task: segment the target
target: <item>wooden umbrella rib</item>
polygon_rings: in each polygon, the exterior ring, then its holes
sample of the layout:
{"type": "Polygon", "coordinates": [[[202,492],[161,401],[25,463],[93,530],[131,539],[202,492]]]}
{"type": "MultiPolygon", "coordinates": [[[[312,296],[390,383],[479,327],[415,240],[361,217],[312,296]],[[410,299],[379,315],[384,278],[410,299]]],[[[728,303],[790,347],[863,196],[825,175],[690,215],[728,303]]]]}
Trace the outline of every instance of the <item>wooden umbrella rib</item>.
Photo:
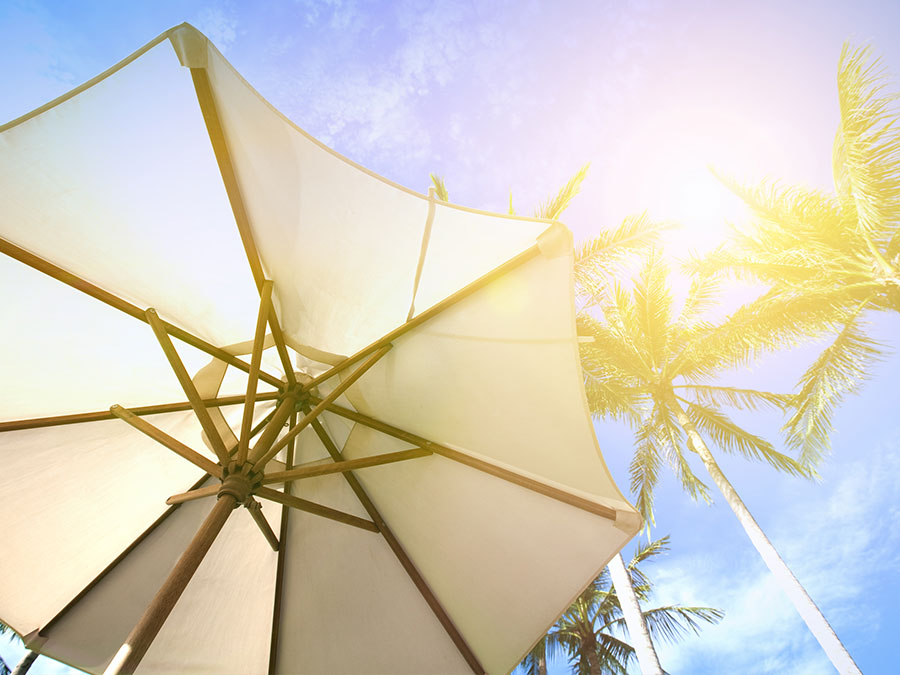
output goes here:
{"type": "MultiPolygon", "coordinates": [[[[487,461],[434,442],[352,410],[333,404],[328,404],[329,411],[414,445],[431,449],[434,453],[505,481],[615,522],[617,515],[616,509],[598,503],[487,461]]],[[[314,402],[322,399],[310,395],[309,400],[314,402]]]]}
{"type": "MultiPolygon", "coordinates": [[[[0,251],[22,263],[137,319],[146,322],[144,310],[60,267],[0,237],[0,251]]],[[[181,328],[167,322],[163,322],[170,335],[188,344],[245,372],[249,372],[249,365],[226,351],[209,343],[181,328]]],[[[267,373],[260,373],[260,378],[275,387],[283,387],[283,381],[267,373]]]]}
{"type": "Polygon", "coordinates": [[[289,431],[281,440],[276,443],[265,453],[255,453],[251,461],[255,469],[262,469],[290,440],[294,438],[332,402],[338,398],[382,357],[391,349],[393,345],[389,343],[382,346],[334,389],[300,420],[289,431]]]}
{"type": "Polygon", "coordinates": [[[256,492],[256,496],[313,514],[373,532],[379,532],[378,527],[374,522],[313,502],[303,499],[269,488],[261,487],[256,492]]]}
{"type": "Polygon", "coordinates": [[[303,479],[377,466],[429,456],[434,453],[429,449],[421,448],[414,449],[349,460],[344,460],[326,464],[318,463],[312,465],[296,467],[290,470],[266,474],[263,479],[263,485],[282,483],[286,481],[303,479]]]}
{"type": "Polygon", "coordinates": [[[255,465],[256,458],[264,456],[269,451],[282,429],[284,424],[295,410],[297,395],[295,390],[288,390],[288,392],[275,410],[275,414],[265,428],[259,439],[254,447],[249,459],[250,465],[255,465]]]}
{"type": "Polygon", "coordinates": [[[208,411],[203,404],[195,386],[157,313],[151,308],[145,312],[148,321],[188,399],[192,403],[192,408],[221,464],[225,466],[228,462],[229,457],[225,444],[208,411]]]}
{"type": "Polygon", "coordinates": [[[391,343],[411,330],[426,322],[470,295],[514,269],[536,258],[540,253],[540,249],[536,243],[533,246],[437,303],[396,328],[382,337],[303,385],[303,391],[309,391],[324,381],[336,375],[366,356],[387,344],[391,343]]]}
{"type": "MultiPolygon", "coordinates": [[[[284,582],[285,552],[287,543],[289,507],[282,505],[281,519],[279,533],[279,546],[277,554],[272,626],[270,640],[270,648],[267,672],[272,675],[276,670],[282,606],[282,595],[284,582]]],[[[289,469],[293,468],[295,442],[293,439],[288,446],[285,459],[285,466],[289,469]]],[[[288,480],[284,485],[284,493],[290,496],[292,489],[292,483],[288,480]]],[[[296,423],[296,411],[290,417],[290,427],[296,423]]]]}
{"type": "MultiPolygon", "coordinates": [[[[265,282],[265,278],[260,255],[254,239],[246,205],[228,145],[227,138],[223,128],[207,71],[203,68],[191,68],[191,74],[202,115],[204,119],[223,182],[232,210],[235,221],[256,286],[261,292],[265,282]]],[[[296,382],[282,331],[273,308],[268,320],[280,359],[289,385],[294,386],[296,382]]]]}
{"type": "Polygon", "coordinates": [[[248,504],[245,505],[254,521],[273,550],[277,552],[280,546],[279,541],[261,510],[262,506],[259,502],[251,497],[248,504]]]}
{"type": "MultiPolygon", "coordinates": [[[[162,512],[158,518],[135,539],[75,596],[49,621],[39,631],[40,636],[46,638],[53,627],[79,602],[94,588],[134,550],[181,506],[176,504],[170,506],[162,512]]],[[[200,488],[205,482],[211,478],[210,474],[205,474],[192,485],[189,491],[200,488]]],[[[261,430],[263,426],[274,414],[274,409],[269,415],[257,425],[251,433],[253,437],[261,430]]],[[[236,445],[232,450],[236,450],[236,445]]]]}
{"type": "Polygon", "coordinates": [[[239,439],[238,464],[242,465],[246,460],[249,449],[249,434],[252,424],[259,375],[268,317],[271,312],[272,281],[265,280],[260,290],[260,303],[252,348],[250,370],[247,383],[246,396],[239,439]]]}
{"type": "MultiPolygon", "coordinates": [[[[353,472],[343,472],[343,476],[372,520],[376,525],[390,548],[450,638],[475,675],[481,675],[486,672],[471,648],[442,605],[381,515],[353,472]]],[[[315,419],[311,424],[323,445],[335,463],[345,461],[341,453],[319,420],[315,419]]]]}
{"type": "Polygon", "coordinates": [[[203,498],[217,495],[220,488],[220,484],[214,484],[214,485],[198,488],[171,496],[166,501],[166,505],[175,505],[203,498]]]}
{"type": "Polygon", "coordinates": [[[221,122],[208,74],[205,68],[194,67],[190,69],[194,87],[224,185],[256,286],[260,290],[265,279],[259,254],[253,236],[245,204],[221,122]]]}
{"type": "Polygon", "coordinates": [[[110,412],[114,415],[162,445],[195,465],[209,474],[218,478],[222,478],[222,470],[219,465],[164,432],[121,406],[112,406],[110,412]]]}
{"type": "MultiPolygon", "coordinates": [[[[108,410],[53,416],[0,422],[0,432],[57,426],[115,419],[115,415],[108,410]]],[[[185,411],[192,410],[191,402],[186,401],[173,403],[134,407],[127,409],[134,415],[141,416],[185,411]]],[[[201,399],[206,408],[243,404],[246,399],[243,395],[206,399],[201,399]]],[[[257,393],[256,401],[269,401],[278,398],[281,394],[277,392],[257,393]]]]}

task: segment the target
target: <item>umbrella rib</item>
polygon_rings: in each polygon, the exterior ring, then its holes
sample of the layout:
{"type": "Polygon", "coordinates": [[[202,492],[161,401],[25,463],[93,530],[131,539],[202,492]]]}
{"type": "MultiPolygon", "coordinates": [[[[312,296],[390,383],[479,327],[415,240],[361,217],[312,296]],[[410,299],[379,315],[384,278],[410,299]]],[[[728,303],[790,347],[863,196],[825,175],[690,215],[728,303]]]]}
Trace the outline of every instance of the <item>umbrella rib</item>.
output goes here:
{"type": "Polygon", "coordinates": [[[256,490],[256,496],[276,502],[286,506],[363,529],[374,532],[378,532],[379,528],[374,522],[313,502],[303,499],[270,488],[262,487],[256,490]]]}
{"type": "MultiPolygon", "coordinates": [[[[478,675],[486,672],[467,642],[398,540],[386,523],[353,472],[344,472],[343,475],[363,507],[377,526],[389,547],[455,645],[474,673],[478,675]]],[[[319,420],[315,419],[311,424],[323,445],[331,457],[336,463],[344,461],[341,453],[319,420]]]]}
{"type": "MultiPolygon", "coordinates": [[[[436,454],[521,487],[580,509],[613,521],[617,519],[617,509],[603,505],[482,459],[431,441],[368,416],[330,403],[327,407],[329,411],[411,444],[430,449],[436,454]]],[[[313,402],[321,400],[311,395],[308,399],[313,402]]]]}
{"type": "Polygon", "coordinates": [[[221,465],[225,466],[228,462],[229,456],[225,444],[208,411],[203,404],[200,396],[169,336],[164,325],[155,310],[151,308],[146,311],[146,317],[163,350],[197,417],[221,465]]]}
{"type": "Polygon", "coordinates": [[[341,382],[323,399],[310,411],[292,427],[286,435],[265,452],[259,452],[255,450],[251,462],[255,470],[263,469],[268,462],[293,438],[294,438],[332,402],[340,396],[382,357],[391,349],[392,345],[388,343],[373,354],[346,378],[341,382]]]}
{"type": "Polygon", "coordinates": [[[222,468],[218,465],[196,451],[175,439],[147,421],[142,419],[127,409],[114,404],[110,409],[111,413],[128,424],[195,465],[207,473],[218,478],[222,479],[222,468]]]}
{"type": "Polygon", "coordinates": [[[378,466],[432,455],[432,450],[425,448],[415,448],[413,449],[348,460],[343,460],[325,464],[317,462],[312,464],[299,466],[289,470],[267,474],[263,478],[262,484],[265,485],[337,473],[341,473],[362,468],[378,466]]]}
{"type": "Polygon", "coordinates": [[[303,391],[309,391],[324,381],[334,376],[376,350],[390,343],[449,308],[490,283],[514,269],[532,260],[540,255],[540,247],[536,244],[516,256],[417,315],[377,340],[303,385],[303,391]]]}
{"type": "MultiPolygon", "coordinates": [[[[265,281],[259,250],[255,242],[247,210],[218,111],[208,74],[205,68],[191,68],[191,75],[198,101],[233,214],[254,281],[261,294],[265,281]]],[[[278,353],[289,384],[293,386],[296,382],[286,347],[283,334],[273,308],[269,318],[269,322],[278,353]]]]}
{"type": "MultiPolygon", "coordinates": [[[[285,552],[288,530],[289,507],[282,505],[282,509],[279,533],[279,540],[280,544],[277,553],[275,585],[275,591],[273,603],[273,614],[270,638],[270,652],[267,672],[270,674],[275,672],[276,667],[282,604],[281,597],[283,586],[285,559],[285,552]]],[[[295,442],[293,439],[289,444],[286,452],[285,465],[287,469],[293,468],[295,442]]],[[[286,481],[283,489],[285,494],[291,495],[292,489],[292,481],[286,481]]],[[[296,412],[293,412],[290,418],[290,427],[296,423],[296,412]]]]}
{"type": "MultiPolygon", "coordinates": [[[[83,413],[16,420],[0,422],[0,432],[12,431],[109,420],[117,418],[110,410],[102,410],[83,413]]],[[[139,416],[159,414],[192,410],[191,402],[184,402],[161,404],[128,408],[131,413],[139,416]]],[[[202,399],[203,405],[208,408],[242,404],[246,401],[243,395],[232,396],[208,399],[202,399]]],[[[256,396],[257,401],[268,401],[280,397],[280,392],[266,392],[256,396]]]]}
{"type": "MultiPolygon", "coordinates": [[[[139,320],[147,322],[144,311],[138,307],[72,273],[65,270],[0,237],[0,252],[20,262],[139,320]]],[[[226,351],[209,343],[181,328],[163,321],[168,333],[188,344],[245,372],[249,372],[249,365],[226,351]]],[[[284,382],[268,373],[260,373],[260,378],[273,386],[282,387],[284,382]]]]}
{"type": "MultiPolygon", "coordinates": [[[[169,517],[181,506],[176,504],[170,506],[146,529],[91,581],[45,625],[39,631],[40,637],[47,637],[50,630],[63,616],[79,602],[149,536],[169,517]]],[[[276,411],[272,410],[251,432],[251,436],[255,436],[272,417],[276,411]]],[[[205,474],[191,486],[191,490],[199,488],[210,478],[211,474],[205,474]]]]}
{"type": "Polygon", "coordinates": [[[263,283],[260,293],[261,298],[255,332],[246,392],[246,396],[239,439],[238,464],[242,465],[246,460],[249,449],[249,433],[251,429],[258,383],[258,379],[265,339],[267,318],[271,311],[272,282],[267,280],[263,283]]]}
{"type": "Polygon", "coordinates": [[[262,513],[262,506],[259,501],[251,497],[245,505],[254,521],[273,550],[277,552],[279,549],[279,541],[265,517],[262,513]]]}
{"type": "Polygon", "coordinates": [[[196,488],[185,492],[170,496],[166,501],[166,505],[172,505],[179,504],[211,496],[217,495],[221,485],[215,483],[214,485],[196,488]]]}

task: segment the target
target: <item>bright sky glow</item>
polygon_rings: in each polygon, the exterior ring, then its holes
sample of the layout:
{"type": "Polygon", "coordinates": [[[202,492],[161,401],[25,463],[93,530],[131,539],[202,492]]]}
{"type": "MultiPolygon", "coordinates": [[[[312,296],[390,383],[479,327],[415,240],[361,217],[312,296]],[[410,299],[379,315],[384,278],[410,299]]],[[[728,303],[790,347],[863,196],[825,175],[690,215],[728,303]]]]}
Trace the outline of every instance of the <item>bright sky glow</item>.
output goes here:
{"type": "MultiPolygon", "coordinates": [[[[351,0],[244,3],[204,0],[122,3],[9,0],[0,3],[0,125],[88,80],[169,27],[187,20],[206,33],[253,86],[301,127],[355,161],[415,190],[426,191],[431,171],[445,177],[452,202],[506,212],[510,193],[516,210],[528,215],[588,160],[593,167],[580,195],[563,218],[579,240],[645,209],[655,218],[684,224],[670,239],[668,252],[678,255],[717,244],[727,221],[743,219],[741,204],[716,181],[707,167],[750,184],[769,177],[831,190],[831,148],[838,117],[834,72],[843,41],[870,42],[900,82],[900,3],[874,0],[851,3],[761,0],[733,2],[634,0],[628,2],[364,3],[351,0]]],[[[896,413],[900,358],[892,355],[865,389],[838,412],[833,452],[817,485],[782,477],[768,469],[726,457],[722,467],[867,674],[896,671],[897,599],[900,595],[900,487],[900,422],[896,413]]],[[[725,504],[693,505],[667,475],[657,493],[658,535],[672,534],[672,554],[648,570],[657,583],[660,601],[717,606],[727,613],[721,625],[660,652],[664,668],[683,674],[829,673],[821,651],[774,585],[725,504]]],[[[771,388],[790,387],[813,355],[812,351],[776,355],[737,378],[771,388]]],[[[626,429],[598,424],[601,447],[615,479],[625,492],[632,439],[626,429]]],[[[900,321],[880,318],[872,332],[896,346],[900,321]]],[[[776,442],[779,419],[747,419],[750,429],[776,442]]],[[[12,666],[22,650],[0,642],[0,654],[12,666]]],[[[41,658],[31,672],[38,675],[65,670],[41,658]]],[[[4,325],[4,345],[12,350],[21,338],[4,325]]],[[[6,304],[16,293],[0,278],[6,304]]],[[[58,358],[78,358],[73,347],[58,358]]]]}

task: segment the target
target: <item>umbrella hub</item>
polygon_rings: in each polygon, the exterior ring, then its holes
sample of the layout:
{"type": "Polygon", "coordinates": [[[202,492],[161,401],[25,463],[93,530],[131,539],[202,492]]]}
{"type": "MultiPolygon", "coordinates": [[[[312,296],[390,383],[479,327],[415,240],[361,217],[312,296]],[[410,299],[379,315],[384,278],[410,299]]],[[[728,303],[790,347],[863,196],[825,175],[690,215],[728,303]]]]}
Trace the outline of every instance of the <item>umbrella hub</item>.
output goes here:
{"type": "Polygon", "coordinates": [[[218,492],[218,497],[225,495],[232,495],[236,501],[236,508],[248,501],[261,484],[263,474],[253,471],[249,464],[237,467],[233,461],[229,466],[225,467],[222,484],[218,492]]]}

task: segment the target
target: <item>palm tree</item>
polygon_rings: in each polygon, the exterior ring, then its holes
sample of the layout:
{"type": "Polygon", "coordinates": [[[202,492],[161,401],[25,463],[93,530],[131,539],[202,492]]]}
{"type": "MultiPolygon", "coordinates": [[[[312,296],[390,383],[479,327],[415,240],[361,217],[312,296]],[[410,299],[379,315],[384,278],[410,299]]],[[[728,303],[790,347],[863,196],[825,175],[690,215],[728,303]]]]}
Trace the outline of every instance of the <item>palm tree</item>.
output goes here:
{"type": "Polygon", "coordinates": [[[802,187],[781,187],[770,182],[751,189],[723,179],[749,205],[757,218],[749,232],[735,233],[730,244],[694,266],[700,272],[716,272],[724,270],[763,282],[771,288],[764,301],[792,313],[802,322],[813,312],[817,318],[806,327],[810,334],[832,333],[833,340],[800,378],[796,409],[785,426],[789,447],[800,452],[800,460],[814,467],[828,452],[833,412],[847,394],[855,392],[885,351],[883,346],[866,335],[866,318],[874,312],[900,312],[900,111],[896,104],[899,95],[888,93],[886,72],[869,48],[854,49],[845,43],[839,60],[837,81],[841,116],[833,151],[834,196],[802,187]]]}
{"type": "MultiPolygon", "coordinates": [[[[4,661],[0,658],[0,675],[7,675],[11,672],[12,675],[25,675],[39,655],[36,651],[27,650],[16,666],[10,672],[4,661]]],[[[4,635],[10,633],[15,634],[10,627],[0,621],[0,635],[4,635]]]]}
{"type": "Polygon", "coordinates": [[[723,411],[723,407],[751,410],[768,407],[784,409],[792,398],[769,392],[720,385],[715,378],[734,367],[746,364],[756,354],[778,346],[781,338],[796,327],[788,315],[745,307],[718,323],[703,320],[704,312],[712,306],[717,288],[714,278],[695,277],[678,316],[674,315],[672,297],[668,287],[668,271],[657,253],[651,253],[630,292],[617,283],[595,298],[604,323],[584,312],[580,315],[580,333],[593,335],[593,342],[583,345],[582,355],[591,410],[595,415],[628,420],[635,430],[634,456],[630,465],[631,486],[637,495],[637,506],[649,523],[653,521],[653,492],[664,460],[668,462],[686,491],[694,498],[710,501],[709,488],[694,473],[688,457],[695,453],[739,520],[754,546],[840,673],[859,673],[858,668],[810,597],[785,564],[715,460],[706,439],[712,440],[719,450],[770,464],[775,469],[792,475],[810,477],[810,468],[777,451],[769,442],[741,428],[723,411]]]}
{"type": "MultiPolygon", "coordinates": [[[[583,303],[604,289],[615,275],[636,255],[645,251],[656,242],[660,233],[669,226],[650,221],[645,213],[624,219],[618,227],[604,232],[582,244],[575,251],[574,263],[575,291],[583,303]]],[[[646,675],[664,675],[661,666],[639,606],[637,595],[631,587],[621,555],[617,553],[609,563],[613,583],[624,606],[625,616],[642,671],[646,675]]],[[[554,220],[559,218],[579,192],[591,165],[585,163],[556,194],[551,196],[534,211],[535,217],[554,220]]],[[[435,174],[430,174],[433,197],[449,203],[449,194],[443,178],[435,174]]],[[[535,673],[543,673],[546,666],[535,663],[535,673]]],[[[512,215],[516,214],[510,194],[508,211],[512,215]]]]}
{"type": "MultiPolygon", "coordinates": [[[[589,675],[604,673],[624,674],[628,665],[635,657],[635,649],[617,635],[628,634],[620,602],[608,571],[603,571],[578,598],[520,664],[521,670],[528,675],[546,675],[546,655],[567,654],[574,673],[589,675]]],[[[645,610],[642,614],[653,635],[671,642],[681,639],[690,631],[699,633],[701,621],[716,623],[723,617],[722,611],[712,608],[672,605],[645,610]]],[[[627,568],[630,584],[643,602],[649,601],[653,584],[641,569],[641,564],[668,550],[668,536],[638,548],[627,568]]]]}

